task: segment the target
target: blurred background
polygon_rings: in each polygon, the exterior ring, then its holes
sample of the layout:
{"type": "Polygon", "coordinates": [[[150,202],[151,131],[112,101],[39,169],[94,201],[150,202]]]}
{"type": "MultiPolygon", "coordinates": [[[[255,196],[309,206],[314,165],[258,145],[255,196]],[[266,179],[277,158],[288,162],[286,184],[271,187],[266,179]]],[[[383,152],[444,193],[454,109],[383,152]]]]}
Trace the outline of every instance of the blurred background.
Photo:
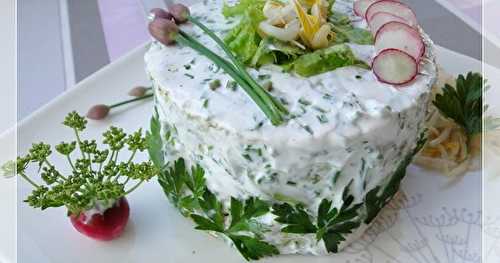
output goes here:
{"type": "MultiPolygon", "coordinates": [[[[158,0],[23,0],[18,2],[18,120],[22,119],[64,91],[70,89],[78,82],[149,40],[146,25],[147,12],[152,8],[165,6],[168,1],[158,0]]],[[[403,0],[414,8],[422,26],[437,44],[474,58],[481,59],[482,50],[481,41],[481,0],[403,0]]],[[[485,1],[486,9],[497,10],[496,14],[500,14],[500,1],[485,1]]],[[[499,43],[495,37],[485,41],[485,46],[499,43]]],[[[496,26],[494,32],[500,39],[500,27],[496,26]]],[[[188,0],[182,2],[193,3],[197,0],[188,0]]]]}

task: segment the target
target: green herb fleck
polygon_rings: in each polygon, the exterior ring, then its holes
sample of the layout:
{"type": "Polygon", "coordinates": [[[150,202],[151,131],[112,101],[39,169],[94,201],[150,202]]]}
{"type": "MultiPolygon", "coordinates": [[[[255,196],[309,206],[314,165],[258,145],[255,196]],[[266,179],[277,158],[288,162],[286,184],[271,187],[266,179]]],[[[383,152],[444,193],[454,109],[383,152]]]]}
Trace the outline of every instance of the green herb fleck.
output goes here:
{"type": "Polygon", "coordinates": [[[301,127],[310,134],[313,135],[314,135],[314,131],[312,129],[309,125],[302,125],[301,127]]]}
{"type": "Polygon", "coordinates": [[[273,89],[273,83],[270,81],[266,81],[262,86],[263,88],[269,92],[271,92],[273,89]]]}
{"type": "Polygon", "coordinates": [[[299,103],[305,106],[308,106],[312,104],[309,100],[302,98],[301,97],[298,101],[299,103]]]}
{"type": "Polygon", "coordinates": [[[220,87],[221,87],[221,83],[219,79],[215,79],[217,80],[213,80],[212,83],[211,81],[209,85],[210,89],[214,91],[220,87]]]}
{"type": "Polygon", "coordinates": [[[237,83],[235,81],[231,81],[231,80],[226,83],[226,88],[227,88],[233,91],[236,91],[238,86],[237,87],[237,83]]]}
{"type": "Polygon", "coordinates": [[[203,108],[208,108],[209,104],[209,99],[208,98],[203,100],[203,105],[202,103],[203,108]]]}
{"type": "Polygon", "coordinates": [[[316,116],[318,120],[321,124],[325,124],[329,122],[328,117],[327,119],[326,115],[322,114],[320,115],[318,115],[316,116]]]}

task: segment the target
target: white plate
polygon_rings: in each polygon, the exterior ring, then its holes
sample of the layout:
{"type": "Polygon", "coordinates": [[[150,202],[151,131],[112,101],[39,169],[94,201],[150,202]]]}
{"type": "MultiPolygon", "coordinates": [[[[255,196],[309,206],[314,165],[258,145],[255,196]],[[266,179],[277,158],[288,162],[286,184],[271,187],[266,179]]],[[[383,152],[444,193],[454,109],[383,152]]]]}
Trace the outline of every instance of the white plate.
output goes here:
{"type": "MultiPolygon", "coordinates": [[[[412,167],[402,187],[407,198],[400,199],[387,208],[372,229],[363,238],[341,255],[326,257],[284,256],[263,260],[262,262],[369,262],[434,263],[478,262],[481,251],[481,178],[480,173],[471,173],[461,179],[453,181],[445,177],[412,167]]],[[[157,183],[152,182],[130,196],[131,220],[123,237],[112,242],[95,242],[74,231],[63,209],[52,209],[42,212],[30,208],[21,201],[31,189],[25,182],[18,183],[18,227],[19,261],[32,263],[103,262],[244,262],[240,255],[221,241],[201,232],[194,230],[191,222],[180,215],[167,201],[157,183]]],[[[146,49],[145,45],[95,74],[30,117],[20,125],[18,133],[20,153],[24,153],[33,142],[43,141],[53,144],[72,138],[72,132],[59,124],[70,110],[86,111],[91,104],[108,103],[126,98],[126,91],[135,85],[148,83],[144,71],[143,55],[146,49]]],[[[148,125],[152,110],[151,103],[140,103],[129,107],[126,111],[116,112],[106,122],[90,122],[86,137],[96,138],[110,125],[117,125],[129,132],[148,125]]],[[[480,62],[445,49],[438,47],[438,61],[448,72],[455,74],[471,71],[482,71],[480,62]]]]}

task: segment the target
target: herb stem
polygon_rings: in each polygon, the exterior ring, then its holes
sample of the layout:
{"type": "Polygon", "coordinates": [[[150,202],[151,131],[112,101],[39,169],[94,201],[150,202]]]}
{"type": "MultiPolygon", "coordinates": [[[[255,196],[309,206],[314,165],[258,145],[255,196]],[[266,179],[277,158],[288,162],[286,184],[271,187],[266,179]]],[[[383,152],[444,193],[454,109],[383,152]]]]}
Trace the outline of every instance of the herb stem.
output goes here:
{"type": "Polygon", "coordinates": [[[129,194],[138,188],[144,181],[145,180],[142,180],[138,182],[138,183],[125,193],[125,195],[128,195],[129,194]]]}
{"type": "Polygon", "coordinates": [[[37,184],[27,176],[23,173],[20,173],[20,176],[33,186],[38,189],[39,188],[41,187],[37,184]]]}
{"type": "Polygon", "coordinates": [[[112,164],[110,163],[113,162],[114,158],[114,156],[116,153],[116,151],[114,150],[112,150],[110,158],[108,162],[108,164],[112,164]]]}
{"type": "Polygon", "coordinates": [[[76,170],[72,161],[70,157],[68,156],[70,155],[66,155],[66,157],[68,161],[68,162],[70,165],[73,171],[75,171],[76,170]]]}
{"type": "Polygon", "coordinates": [[[103,163],[102,161],[99,165],[98,173],[100,177],[101,176],[103,164],[103,163]]]}
{"type": "Polygon", "coordinates": [[[84,152],[82,148],[82,145],[80,137],[77,129],[74,128],[73,131],[74,129],[75,137],[76,137],[79,148],[82,155],[82,158],[85,158],[85,156],[84,152]]]}
{"type": "Polygon", "coordinates": [[[118,156],[119,155],[119,151],[116,151],[115,157],[113,161],[116,165],[117,162],[118,156]]]}
{"type": "Polygon", "coordinates": [[[143,100],[149,98],[150,98],[155,94],[149,94],[139,97],[127,100],[114,104],[107,106],[111,109],[114,108],[130,103],[137,101],[143,100]]]}
{"type": "Polygon", "coordinates": [[[134,150],[131,155],[127,162],[128,163],[130,163],[133,159],[135,156],[137,152],[137,150],[134,150]]]}

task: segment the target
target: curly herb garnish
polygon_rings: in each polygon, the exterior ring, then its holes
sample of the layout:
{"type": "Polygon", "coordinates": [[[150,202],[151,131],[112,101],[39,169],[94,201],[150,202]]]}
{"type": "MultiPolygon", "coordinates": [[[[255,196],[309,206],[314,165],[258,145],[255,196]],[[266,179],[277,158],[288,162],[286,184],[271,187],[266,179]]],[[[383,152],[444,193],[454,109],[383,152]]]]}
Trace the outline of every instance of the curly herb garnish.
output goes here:
{"type": "Polygon", "coordinates": [[[120,128],[112,127],[103,134],[103,144],[107,146],[106,150],[100,148],[95,140],[85,140],[81,137],[82,133],[86,128],[87,120],[75,112],[71,112],[66,117],[63,124],[72,129],[75,135],[75,141],[62,142],[54,147],[56,152],[66,159],[72,171],[67,174],[57,169],[50,159],[54,153],[51,146],[45,143],[34,143],[27,155],[18,157],[16,164],[17,175],[24,179],[35,188],[25,201],[32,207],[44,209],[52,207],[66,207],[71,215],[77,215],[94,207],[97,202],[113,202],[129,194],[140,186],[144,182],[158,175],[159,170],[150,162],[133,163],[134,158],[138,152],[142,152],[148,148],[146,140],[141,130],[128,135],[120,128]],[[28,176],[28,168],[33,165],[37,167],[38,174],[43,183],[37,183],[38,179],[28,176]],[[131,153],[124,161],[119,161],[119,155],[127,148],[131,153]],[[136,182],[127,188],[128,182],[136,182]]]}

